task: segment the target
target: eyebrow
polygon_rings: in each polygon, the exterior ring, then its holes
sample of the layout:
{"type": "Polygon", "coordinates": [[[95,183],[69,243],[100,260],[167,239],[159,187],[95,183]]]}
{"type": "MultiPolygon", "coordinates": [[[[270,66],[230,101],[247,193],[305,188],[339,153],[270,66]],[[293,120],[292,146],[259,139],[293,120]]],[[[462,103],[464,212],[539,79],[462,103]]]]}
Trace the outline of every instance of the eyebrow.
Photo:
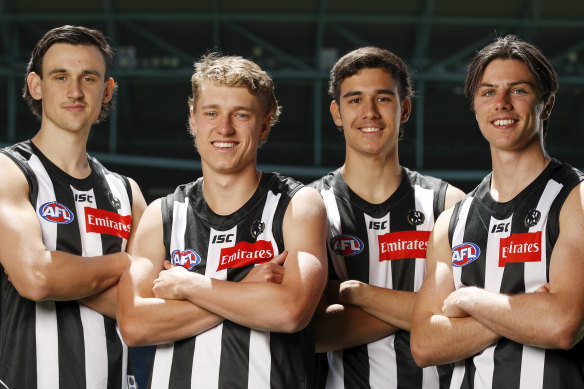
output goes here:
{"type": "MultiPolygon", "coordinates": [[[[220,108],[219,104],[207,104],[200,107],[203,109],[216,109],[220,108]]],[[[251,111],[253,110],[252,107],[242,106],[236,106],[231,109],[236,110],[240,110],[251,111]]]]}
{"type": "MultiPolygon", "coordinates": [[[[509,86],[514,86],[522,84],[526,84],[532,86],[530,87],[535,87],[535,84],[532,82],[525,80],[520,80],[516,81],[510,82],[504,85],[509,86]]],[[[488,87],[493,87],[497,86],[495,84],[487,83],[480,83],[477,88],[488,87]]]]}
{"type": "MultiPolygon", "coordinates": [[[[383,94],[396,95],[394,91],[387,89],[378,89],[377,91],[376,89],[376,94],[383,94]]],[[[350,91],[348,92],[341,97],[343,98],[350,97],[363,94],[363,92],[359,91],[350,91]]]]}
{"type": "MultiPolygon", "coordinates": [[[[100,77],[102,77],[101,73],[97,72],[99,71],[91,70],[84,70],[83,69],[82,74],[87,75],[94,75],[100,77]]],[[[53,69],[47,74],[50,75],[62,73],[70,73],[65,69],[53,69]]]]}

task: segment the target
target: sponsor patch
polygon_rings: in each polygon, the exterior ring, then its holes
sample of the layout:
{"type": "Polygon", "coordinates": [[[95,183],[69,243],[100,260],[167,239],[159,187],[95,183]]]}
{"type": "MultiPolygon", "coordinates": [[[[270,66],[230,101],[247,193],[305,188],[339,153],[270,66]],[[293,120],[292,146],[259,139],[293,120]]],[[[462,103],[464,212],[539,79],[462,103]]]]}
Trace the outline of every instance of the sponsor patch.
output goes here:
{"type": "Polygon", "coordinates": [[[260,240],[254,243],[241,242],[232,247],[222,248],[220,252],[220,259],[217,271],[218,271],[230,268],[243,267],[253,264],[258,264],[266,262],[274,258],[274,251],[271,241],[260,240]]]}
{"type": "Polygon", "coordinates": [[[364,246],[363,242],[358,237],[351,235],[337,235],[330,240],[330,246],[335,253],[339,255],[346,256],[351,256],[359,254],[363,250],[364,246]]]}
{"type": "Polygon", "coordinates": [[[71,223],[74,219],[74,214],[64,205],[55,201],[51,201],[53,202],[48,202],[40,206],[38,210],[40,216],[47,221],[59,224],[67,224],[71,223]]]}
{"type": "Polygon", "coordinates": [[[252,238],[256,239],[264,230],[265,228],[265,223],[260,220],[255,220],[252,224],[250,231],[252,238]]]}
{"type": "Polygon", "coordinates": [[[181,266],[189,270],[198,265],[201,261],[201,257],[193,249],[187,249],[183,251],[179,250],[174,250],[171,255],[171,263],[174,265],[181,266]]]}
{"type": "Polygon", "coordinates": [[[542,231],[530,233],[521,233],[513,234],[508,237],[500,239],[499,254],[499,267],[504,267],[506,263],[535,262],[541,261],[541,239],[542,231]]]}
{"type": "Polygon", "coordinates": [[[408,212],[408,214],[407,218],[410,225],[414,226],[418,226],[424,223],[425,219],[425,215],[421,212],[414,209],[413,209],[408,212]]]}
{"type": "Polygon", "coordinates": [[[84,207],[85,212],[86,232],[90,232],[117,236],[128,240],[131,230],[131,215],[123,216],[117,213],[99,209],[88,207],[84,207]]]}
{"type": "Polygon", "coordinates": [[[480,249],[475,243],[466,242],[456,246],[452,250],[452,265],[458,267],[465,266],[474,261],[479,257],[480,253],[480,249]]]}
{"type": "Polygon", "coordinates": [[[427,249],[428,241],[431,231],[401,231],[399,232],[387,233],[378,237],[379,249],[379,261],[403,259],[406,258],[425,258],[427,249]]]}
{"type": "Polygon", "coordinates": [[[539,221],[541,217],[541,212],[536,209],[531,209],[526,215],[524,221],[525,228],[526,227],[534,227],[539,221]]]}
{"type": "Polygon", "coordinates": [[[108,191],[107,196],[110,203],[114,208],[119,210],[121,207],[121,201],[110,191],[108,191]]]}

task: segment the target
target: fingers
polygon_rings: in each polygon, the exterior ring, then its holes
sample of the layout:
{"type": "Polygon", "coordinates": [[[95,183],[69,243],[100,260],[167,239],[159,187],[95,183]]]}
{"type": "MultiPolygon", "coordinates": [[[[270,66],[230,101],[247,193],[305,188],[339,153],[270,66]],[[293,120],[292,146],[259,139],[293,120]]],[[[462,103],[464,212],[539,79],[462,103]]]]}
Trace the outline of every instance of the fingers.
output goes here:
{"type": "Polygon", "coordinates": [[[288,254],[288,251],[284,250],[282,253],[273,258],[270,262],[271,263],[279,265],[283,265],[285,261],[288,254]]]}
{"type": "Polygon", "coordinates": [[[167,260],[165,260],[164,263],[164,269],[167,270],[171,269],[174,266],[167,260]]]}

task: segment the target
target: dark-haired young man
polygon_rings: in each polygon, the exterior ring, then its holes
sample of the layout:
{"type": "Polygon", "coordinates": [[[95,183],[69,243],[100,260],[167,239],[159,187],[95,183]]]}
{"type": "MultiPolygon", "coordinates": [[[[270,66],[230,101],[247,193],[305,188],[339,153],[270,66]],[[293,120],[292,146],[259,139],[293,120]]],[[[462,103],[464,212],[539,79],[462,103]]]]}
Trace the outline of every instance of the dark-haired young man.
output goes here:
{"type": "Polygon", "coordinates": [[[32,139],[0,150],[0,300],[0,384],[8,388],[134,388],[134,375],[128,371],[128,351],[119,334],[116,323],[117,283],[128,262],[135,228],[145,207],[145,201],[135,182],[108,170],[85,152],[91,125],[105,118],[111,108],[115,84],[109,74],[112,58],[111,50],[102,32],[78,26],[63,26],[48,31],[34,48],[25,76],[24,95],[34,114],[41,120],[40,129],[32,139]]]}
{"type": "Polygon", "coordinates": [[[466,78],[465,89],[482,134],[490,144],[493,171],[466,198],[450,211],[440,216],[429,242],[428,253],[428,274],[422,286],[415,310],[412,332],[412,349],[418,365],[424,365],[457,361],[452,380],[452,388],[584,388],[584,351],[582,339],[584,332],[584,252],[584,175],[579,171],[549,156],[544,149],[544,140],[558,85],[556,73],[548,60],[536,47],[513,36],[498,39],[478,52],[472,61],[466,78]]]}
{"type": "Polygon", "coordinates": [[[346,144],[345,164],[312,185],[319,190],[327,208],[328,222],[327,238],[330,263],[330,280],[322,312],[316,315],[316,349],[320,352],[328,351],[328,373],[326,377],[326,388],[429,388],[448,387],[452,366],[417,368],[409,348],[409,332],[414,303],[425,272],[426,243],[436,217],[464,195],[461,191],[436,178],[425,176],[401,166],[399,162],[398,143],[402,130],[401,125],[408,121],[412,106],[412,84],[406,64],[396,55],[386,50],[374,47],[364,47],[345,54],[331,70],[329,93],[333,99],[330,107],[333,120],[344,136],[346,144]]]}
{"type": "Polygon", "coordinates": [[[277,173],[260,172],[257,168],[257,147],[264,142],[280,113],[271,78],[257,64],[240,57],[209,55],[197,62],[191,81],[193,94],[190,100],[190,127],[202,165],[203,177],[177,188],[174,193],[153,202],[146,210],[136,236],[136,248],[131,265],[120,281],[119,298],[119,319],[121,332],[130,345],[158,344],[149,385],[153,389],[193,387],[227,389],[314,388],[314,339],[309,324],[326,283],[326,256],[324,243],[326,219],[324,206],[317,192],[277,173]]]}

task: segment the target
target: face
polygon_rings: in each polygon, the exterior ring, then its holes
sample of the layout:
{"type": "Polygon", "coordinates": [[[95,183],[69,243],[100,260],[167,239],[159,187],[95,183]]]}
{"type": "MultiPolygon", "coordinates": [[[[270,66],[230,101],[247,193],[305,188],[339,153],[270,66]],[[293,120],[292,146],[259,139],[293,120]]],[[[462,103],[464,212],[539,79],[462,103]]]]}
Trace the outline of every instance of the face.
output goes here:
{"type": "Polygon", "coordinates": [[[411,109],[411,102],[409,98],[400,101],[398,90],[398,85],[391,74],[379,68],[363,69],[354,75],[343,80],[341,84],[339,102],[333,101],[331,105],[331,112],[335,124],[343,129],[348,153],[382,154],[396,151],[400,125],[408,120],[411,109]]]}
{"type": "Polygon", "coordinates": [[[495,59],[486,66],[474,97],[474,106],[476,119],[483,135],[489,142],[492,149],[513,150],[520,150],[535,143],[539,143],[543,128],[543,120],[548,119],[553,108],[554,96],[546,103],[542,101],[536,82],[526,64],[520,60],[510,59],[495,59]]]}
{"type": "Polygon", "coordinates": [[[252,95],[246,87],[234,87],[204,82],[200,88],[195,106],[190,115],[190,123],[195,139],[197,149],[201,157],[203,169],[228,174],[241,172],[247,168],[255,171],[258,145],[259,140],[268,135],[270,116],[266,114],[266,107],[259,97],[252,95]]]}
{"type": "Polygon", "coordinates": [[[42,78],[35,73],[30,73],[27,78],[28,86],[32,97],[38,100],[42,100],[42,126],[59,128],[68,131],[88,131],[97,118],[101,110],[102,103],[109,101],[112,97],[114,84],[113,79],[104,81],[105,73],[105,62],[102,54],[97,47],[88,45],[72,45],[64,43],[56,43],[49,48],[43,57],[42,70],[42,78]]]}

